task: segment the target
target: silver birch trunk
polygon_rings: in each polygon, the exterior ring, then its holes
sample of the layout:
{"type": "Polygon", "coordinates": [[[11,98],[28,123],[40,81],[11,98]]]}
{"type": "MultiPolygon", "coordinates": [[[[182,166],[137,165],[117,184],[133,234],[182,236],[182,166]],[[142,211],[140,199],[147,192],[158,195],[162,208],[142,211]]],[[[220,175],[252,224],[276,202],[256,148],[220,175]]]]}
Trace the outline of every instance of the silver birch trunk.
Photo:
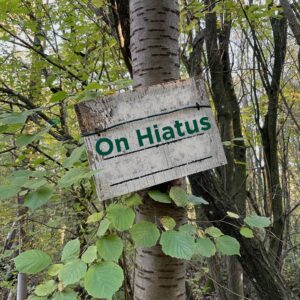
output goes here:
{"type": "MultiPolygon", "coordinates": [[[[179,13],[177,0],[130,0],[131,50],[133,70],[134,88],[144,87],[173,80],[179,79],[179,49],[178,40],[179,34],[178,29],[179,13]]],[[[134,300],[172,300],[179,299],[183,300],[186,298],[185,289],[185,265],[184,261],[167,256],[162,252],[161,247],[159,245],[149,248],[140,248],[136,250],[134,280],[134,300]]],[[[160,216],[170,216],[174,218],[178,225],[186,223],[185,210],[171,205],[157,203],[149,199],[145,190],[144,193],[144,204],[137,209],[137,221],[142,220],[149,220],[153,222],[158,222],[160,216]]]]}

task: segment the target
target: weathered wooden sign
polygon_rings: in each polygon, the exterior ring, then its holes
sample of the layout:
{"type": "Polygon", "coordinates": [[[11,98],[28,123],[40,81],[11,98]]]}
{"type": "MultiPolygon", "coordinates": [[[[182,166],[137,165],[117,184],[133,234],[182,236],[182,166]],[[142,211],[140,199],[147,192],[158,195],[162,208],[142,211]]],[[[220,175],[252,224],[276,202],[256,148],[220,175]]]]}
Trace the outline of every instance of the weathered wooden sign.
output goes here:
{"type": "Polygon", "coordinates": [[[90,166],[94,171],[99,170],[94,177],[98,195],[101,201],[108,199],[192,174],[226,164],[226,160],[218,129],[215,123],[202,79],[198,78],[191,79],[152,86],[146,89],[106,97],[79,103],[76,107],[77,116],[87,149],[90,166]]]}

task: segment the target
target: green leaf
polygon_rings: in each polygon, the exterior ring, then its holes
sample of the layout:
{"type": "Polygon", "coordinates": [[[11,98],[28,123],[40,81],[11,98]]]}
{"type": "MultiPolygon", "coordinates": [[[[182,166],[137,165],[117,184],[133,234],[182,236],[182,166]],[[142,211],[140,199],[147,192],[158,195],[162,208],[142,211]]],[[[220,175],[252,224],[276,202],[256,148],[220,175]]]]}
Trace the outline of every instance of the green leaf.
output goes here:
{"type": "Polygon", "coordinates": [[[237,214],[229,211],[227,211],[227,215],[231,218],[238,219],[241,217],[237,214]]]}
{"type": "Polygon", "coordinates": [[[201,204],[208,205],[209,203],[201,197],[193,195],[188,195],[188,201],[194,205],[199,205],[201,204]]]}
{"type": "Polygon", "coordinates": [[[35,290],[35,294],[38,296],[47,296],[51,294],[55,291],[56,287],[56,284],[54,280],[50,280],[46,282],[37,286],[35,290]]]}
{"type": "Polygon", "coordinates": [[[139,194],[135,193],[133,194],[127,198],[126,199],[126,206],[131,207],[135,206],[140,205],[144,202],[142,202],[142,198],[139,194]]]}
{"type": "Polygon", "coordinates": [[[86,223],[90,224],[93,223],[97,222],[101,220],[103,216],[103,212],[96,212],[98,213],[93,213],[93,214],[89,216],[86,223]]]}
{"type": "Polygon", "coordinates": [[[0,124],[6,125],[13,124],[23,124],[26,122],[28,115],[21,112],[22,113],[13,112],[15,113],[7,113],[0,115],[0,124]]]}
{"type": "Polygon", "coordinates": [[[27,134],[23,134],[21,135],[16,138],[16,143],[17,147],[22,147],[27,145],[31,143],[35,140],[35,135],[27,134]]]}
{"type": "Polygon", "coordinates": [[[26,299],[28,300],[47,300],[47,297],[41,297],[32,295],[28,298],[26,299]]]}
{"type": "Polygon", "coordinates": [[[96,241],[97,249],[99,254],[104,260],[111,261],[118,261],[118,260],[122,253],[123,249],[123,245],[122,241],[118,236],[114,235],[108,235],[110,236],[105,236],[96,241]]]}
{"type": "Polygon", "coordinates": [[[122,231],[127,230],[131,227],[133,223],[135,218],[135,214],[133,210],[124,206],[120,204],[112,204],[108,206],[107,211],[107,217],[108,219],[116,229],[122,231]]]}
{"type": "Polygon", "coordinates": [[[52,264],[50,268],[49,268],[47,273],[51,276],[57,276],[59,272],[63,265],[61,264],[53,264],[53,266],[52,264]]]}
{"type": "Polygon", "coordinates": [[[175,187],[171,187],[169,195],[170,197],[175,203],[178,207],[184,207],[189,203],[188,196],[188,195],[185,190],[177,186],[173,186],[175,187]]]}
{"type": "Polygon", "coordinates": [[[134,227],[130,228],[130,233],[136,247],[142,246],[145,247],[151,247],[155,245],[156,245],[158,239],[160,235],[160,233],[155,224],[152,223],[147,221],[142,221],[132,226],[134,227]]]}
{"type": "Polygon", "coordinates": [[[43,186],[47,185],[47,180],[46,180],[42,178],[36,178],[29,180],[25,183],[24,182],[23,187],[33,190],[35,190],[43,186]]]}
{"type": "Polygon", "coordinates": [[[241,227],[240,232],[241,235],[247,238],[253,238],[254,236],[253,232],[250,228],[246,227],[241,227]]]}
{"type": "Polygon", "coordinates": [[[50,101],[51,102],[57,102],[61,101],[65,99],[67,95],[67,93],[63,91],[59,91],[57,92],[51,96],[50,101]]]}
{"type": "Polygon", "coordinates": [[[205,229],[205,233],[215,238],[222,236],[223,234],[220,229],[216,228],[218,227],[210,226],[212,227],[209,227],[205,229]]]}
{"type": "Polygon", "coordinates": [[[63,282],[64,286],[65,286],[79,282],[86,272],[87,268],[86,264],[82,261],[78,259],[76,259],[66,263],[61,269],[58,275],[59,275],[59,279],[63,282]]]}
{"type": "Polygon", "coordinates": [[[96,298],[104,298],[111,299],[114,293],[116,293],[121,286],[124,279],[123,270],[116,264],[112,262],[102,262],[91,267],[87,272],[84,279],[84,286],[88,294],[96,298]]]}
{"type": "Polygon", "coordinates": [[[78,238],[73,240],[72,240],[67,243],[64,247],[62,253],[62,255],[61,260],[64,261],[70,260],[76,258],[78,258],[80,251],[80,243],[78,238]]]}
{"type": "Polygon", "coordinates": [[[19,148],[20,147],[26,146],[34,141],[38,140],[42,138],[44,134],[50,130],[52,126],[48,126],[38,132],[32,135],[33,134],[23,134],[17,137],[16,140],[16,144],[19,148]]]}
{"type": "Polygon", "coordinates": [[[194,238],[187,234],[183,232],[177,231],[175,231],[171,230],[173,231],[168,231],[164,232],[161,234],[160,243],[162,247],[162,251],[166,254],[172,257],[175,257],[179,259],[185,259],[190,260],[194,252],[195,246],[194,238]]]}
{"type": "Polygon", "coordinates": [[[67,290],[69,289],[65,290],[64,291],[55,293],[51,300],[77,300],[77,293],[75,291],[71,290],[67,290]]]}
{"type": "Polygon", "coordinates": [[[184,232],[187,234],[192,235],[196,235],[197,229],[197,227],[195,225],[191,224],[185,224],[179,227],[179,231],[184,232]]]}
{"type": "Polygon", "coordinates": [[[81,180],[86,178],[90,178],[93,174],[93,172],[86,168],[80,167],[76,167],[78,168],[73,168],[66,172],[64,176],[62,176],[58,182],[58,186],[62,188],[65,188],[70,186],[76,183],[81,180]]]}
{"type": "Polygon", "coordinates": [[[222,236],[217,238],[216,241],[216,246],[219,252],[220,252],[225,255],[240,255],[240,245],[238,241],[235,238],[225,235],[222,236]]]}
{"type": "Polygon", "coordinates": [[[104,5],[105,1],[104,3],[104,0],[91,0],[92,4],[96,7],[99,8],[104,5]]]}
{"type": "Polygon", "coordinates": [[[83,254],[81,258],[82,261],[86,263],[91,263],[97,259],[97,247],[94,245],[90,246],[89,246],[85,252],[83,254]]]}
{"type": "Polygon", "coordinates": [[[148,194],[154,201],[162,203],[171,203],[171,200],[169,196],[168,195],[157,190],[152,190],[154,191],[149,191],[148,194]]]}
{"type": "Polygon", "coordinates": [[[97,235],[98,237],[102,237],[107,231],[109,227],[110,223],[110,221],[109,220],[105,218],[106,219],[103,219],[100,223],[99,227],[97,231],[97,235]]]}
{"type": "Polygon", "coordinates": [[[48,201],[51,197],[53,193],[53,189],[49,186],[45,186],[38,188],[38,189],[27,194],[25,198],[24,204],[31,209],[34,210],[40,207],[48,202],[48,201]]]}
{"type": "Polygon", "coordinates": [[[198,238],[196,242],[196,246],[195,253],[196,255],[200,255],[206,257],[210,257],[216,254],[216,248],[213,242],[208,238],[198,238]]]}
{"type": "Polygon", "coordinates": [[[90,90],[101,89],[102,87],[102,85],[98,83],[94,82],[93,82],[89,84],[88,84],[85,89],[86,90],[90,90]]]}
{"type": "Polygon", "coordinates": [[[176,225],[176,221],[171,217],[167,216],[164,216],[160,218],[160,221],[163,226],[163,227],[166,231],[174,229],[176,225]]]}
{"type": "Polygon", "coordinates": [[[42,251],[38,250],[29,250],[24,252],[17,256],[14,260],[16,268],[18,271],[23,273],[30,274],[35,274],[40,272],[47,268],[52,262],[50,256],[42,251]]]}
{"type": "Polygon", "coordinates": [[[16,186],[10,185],[2,185],[4,186],[0,186],[0,201],[8,199],[17,195],[17,194],[20,190],[20,188],[16,186]]]}
{"type": "Polygon", "coordinates": [[[251,216],[247,216],[244,220],[245,223],[251,227],[264,228],[269,226],[270,224],[270,219],[266,217],[255,215],[249,215],[251,216]]]}
{"type": "Polygon", "coordinates": [[[73,150],[71,156],[67,158],[63,164],[63,166],[67,168],[71,167],[77,162],[79,162],[82,155],[85,151],[85,145],[83,145],[73,150]]]}

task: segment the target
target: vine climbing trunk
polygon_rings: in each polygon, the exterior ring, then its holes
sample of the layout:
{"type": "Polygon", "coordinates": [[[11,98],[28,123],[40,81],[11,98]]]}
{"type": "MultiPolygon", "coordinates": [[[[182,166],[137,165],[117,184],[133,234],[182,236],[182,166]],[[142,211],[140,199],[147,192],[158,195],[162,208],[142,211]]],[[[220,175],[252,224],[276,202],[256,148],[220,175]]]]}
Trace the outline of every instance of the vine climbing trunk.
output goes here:
{"type": "MultiPolygon", "coordinates": [[[[156,84],[167,82],[173,80],[179,79],[179,49],[178,40],[179,34],[178,29],[179,13],[177,0],[130,0],[130,24],[131,38],[130,43],[132,59],[132,67],[134,83],[134,88],[141,88],[156,84]]],[[[164,300],[185,299],[185,265],[184,261],[167,256],[162,252],[161,247],[159,245],[149,248],[140,248],[136,250],[134,280],[134,300],[155,300],[162,299],[164,300]]],[[[148,198],[147,191],[140,192],[144,197],[144,204],[137,209],[137,221],[142,220],[147,220],[158,223],[161,216],[171,216],[180,225],[186,222],[185,210],[172,205],[157,203],[148,198]]],[[[165,190],[172,184],[181,184],[180,180],[155,188],[161,188],[165,190]]]]}

